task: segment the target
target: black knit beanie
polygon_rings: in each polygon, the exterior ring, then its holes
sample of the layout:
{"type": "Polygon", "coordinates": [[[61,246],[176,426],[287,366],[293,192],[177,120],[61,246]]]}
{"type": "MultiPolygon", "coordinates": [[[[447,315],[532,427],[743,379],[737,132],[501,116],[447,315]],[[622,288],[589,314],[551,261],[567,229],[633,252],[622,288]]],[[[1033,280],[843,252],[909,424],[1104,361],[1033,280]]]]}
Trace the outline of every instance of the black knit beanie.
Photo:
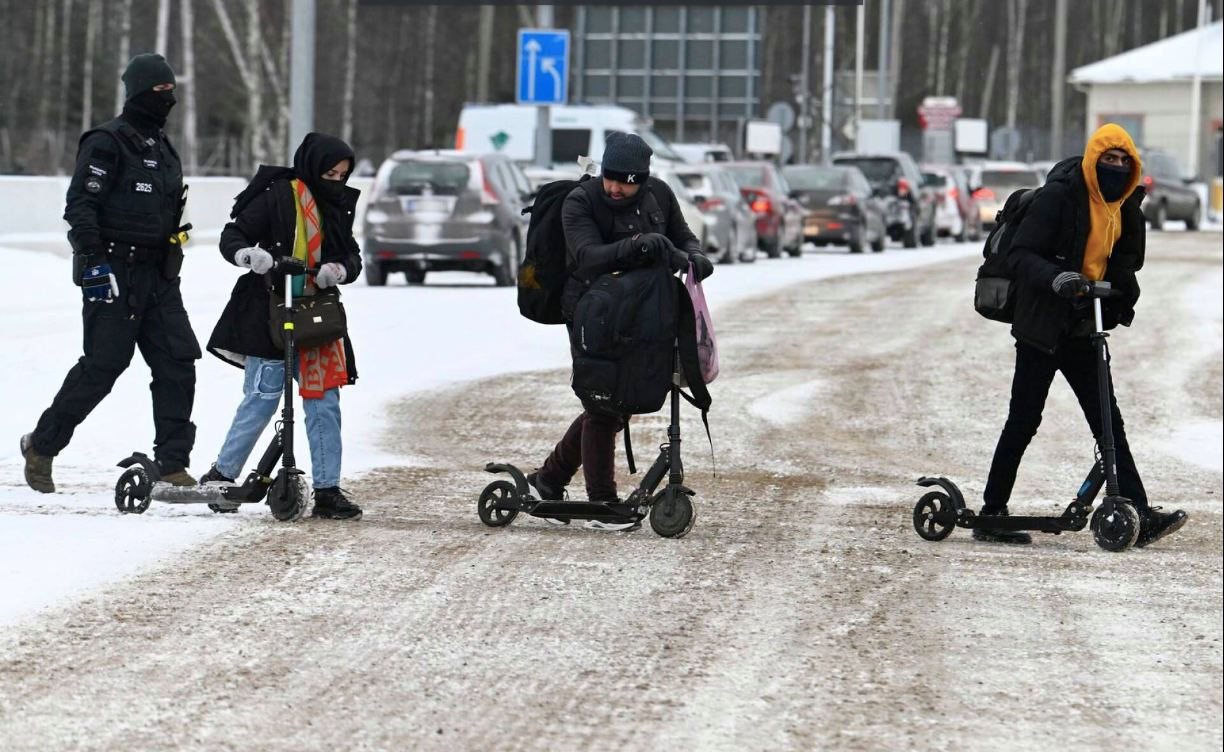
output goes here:
{"type": "Polygon", "coordinates": [[[639,184],[644,183],[649,175],[650,159],[654,152],[639,135],[613,131],[606,136],[602,165],[602,173],[605,178],[624,183],[639,184]]]}
{"type": "Polygon", "coordinates": [[[131,59],[121,77],[125,87],[125,101],[131,100],[140,93],[150,90],[156,85],[163,84],[176,84],[175,75],[173,70],[162,55],[154,53],[142,53],[136,55],[131,59]]]}

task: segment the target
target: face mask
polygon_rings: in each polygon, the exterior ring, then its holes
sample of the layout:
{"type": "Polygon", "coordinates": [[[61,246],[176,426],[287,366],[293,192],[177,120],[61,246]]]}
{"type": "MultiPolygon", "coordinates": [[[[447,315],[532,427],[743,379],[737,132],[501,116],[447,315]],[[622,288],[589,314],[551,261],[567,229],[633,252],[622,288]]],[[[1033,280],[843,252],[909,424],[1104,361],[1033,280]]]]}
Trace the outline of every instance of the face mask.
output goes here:
{"type": "Polygon", "coordinates": [[[160,126],[164,126],[170,112],[177,101],[172,90],[166,91],[158,91],[148,90],[139,94],[131,100],[130,104],[135,106],[137,110],[152,119],[160,126]]]}
{"type": "Polygon", "coordinates": [[[343,196],[346,185],[345,181],[334,180],[330,180],[319,178],[312,190],[317,194],[319,199],[331,203],[337,203],[343,196]]]}
{"type": "Polygon", "coordinates": [[[1130,167],[1114,166],[1098,162],[1096,169],[1098,182],[1102,197],[1107,202],[1113,202],[1121,199],[1131,180],[1131,171],[1130,167]]]}

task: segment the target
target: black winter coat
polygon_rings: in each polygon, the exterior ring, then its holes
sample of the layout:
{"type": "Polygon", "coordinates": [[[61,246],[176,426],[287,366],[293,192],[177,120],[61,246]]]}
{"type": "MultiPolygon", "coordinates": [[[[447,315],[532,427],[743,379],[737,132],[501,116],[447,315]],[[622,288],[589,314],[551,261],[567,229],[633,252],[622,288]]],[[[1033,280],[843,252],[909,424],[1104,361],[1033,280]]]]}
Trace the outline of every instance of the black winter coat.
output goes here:
{"type": "MultiPolygon", "coordinates": [[[[1072,331],[1080,321],[1092,318],[1092,309],[1058,296],[1052,289],[1053,279],[1063,271],[1082,272],[1084,251],[1091,225],[1088,190],[1080,168],[1081,156],[1064,159],[1052,169],[1045,185],[1035,196],[1015,234],[1008,257],[1017,285],[1012,334],[1018,340],[1049,353],[1055,352],[1061,338],[1072,331]]],[[[1122,205],[1121,217],[1122,231],[1109,259],[1104,279],[1123,292],[1123,297],[1102,300],[1104,328],[1112,330],[1119,324],[1130,326],[1140,291],[1135,275],[1144,264],[1146,228],[1140,205],[1145,193],[1141,184],[1122,205]]]]}
{"type": "MultiPolygon", "coordinates": [[[[284,280],[282,275],[262,275],[248,272],[239,278],[208,342],[207,350],[232,365],[243,367],[245,355],[272,359],[283,358],[283,352],[273,344],[269,330],[270,280],[273,286],[272,293],[283,295],[284,280]]],[[[296,228],[295,198],[289,179],[281,177],[271,181],[264,190],[239,209],[233,221],[227,224],[221,233],[220,252],[231,264],[239,250],[258,245],[276,258],[292,255],[296,228]]],[[[322,263],[339,262],[346,268],[346,284],[358,278],[362,265],[360,249],[352,235],[352,224],[359,191],[346,187],[343,199],[348,225],[339,229],[325,224],[322,263]]],[[[351,338],[346,335],[345,344],[349,384],[355,383],[357,372],[351,338]]],[[[263,167],[259,171],[283,169],[263,167]]]]}
{"type": "Polygon", "coordinates": [[[567,249],[567,261],[572,277],[567,282],[562,301],[562,310],[567,319],[571,318],[576,302],[591,281],[606,273],[637,268],[655,261],[643,255],[640,245],[632,242],[634,236],[647,233],[658,233],[667,236],[676,248],[687,253],[701,252],[701,244],[686,223],[673,192],[665,182],[650,176],[641,189],[643,195],[636,205],[625,209],[614,209],[603,202],[602,182],[598,176],[575,187],[565,199],[562,209],[562,220],[567,249]]]}

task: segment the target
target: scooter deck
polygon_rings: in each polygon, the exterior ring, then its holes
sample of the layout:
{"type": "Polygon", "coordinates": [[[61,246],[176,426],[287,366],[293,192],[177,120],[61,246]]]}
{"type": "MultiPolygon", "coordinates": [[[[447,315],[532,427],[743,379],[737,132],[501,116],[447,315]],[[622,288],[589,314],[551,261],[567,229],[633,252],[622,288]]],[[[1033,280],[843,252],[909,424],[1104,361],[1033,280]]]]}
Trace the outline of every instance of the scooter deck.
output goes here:
{"type": "Polygon", "coordinates": [[[635,507],[623,503],[613,502],[551,501],[538,501],[534,503],[528,502],[522,507],[522,511],[532,516],[567,520],[640,521],[643,515],[639,513],[635,507]]]}
{"type": "Polygon", "coordinates": [[[1058,534],[1062,532],[1079,531],[1085,528],[1089,519],[1087,515],[1075,519],[1064,516],[1054,517],[1032,516],[991,516],[976,515],[957,523],[960,527],[997,531],[1032,531],[1058,534]]]}

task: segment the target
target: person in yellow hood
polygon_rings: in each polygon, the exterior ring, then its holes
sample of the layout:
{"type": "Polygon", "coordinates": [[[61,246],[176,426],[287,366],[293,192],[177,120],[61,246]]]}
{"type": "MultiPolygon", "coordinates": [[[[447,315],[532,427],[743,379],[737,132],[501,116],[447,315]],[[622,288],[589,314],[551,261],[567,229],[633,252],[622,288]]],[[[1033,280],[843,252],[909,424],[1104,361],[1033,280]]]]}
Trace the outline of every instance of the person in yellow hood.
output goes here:
{"type": "MultiPolygon", "coordinates": [[[[1106,280],[1123,295],[1102,301],[1105,329],[1131,325],[1140,290],[1135,276],[1144,263],[1146,226],[1140,207],[1145,191],[1139,184],[1142,168],[1139,153],[1127,131],[1112,122],[1100,127],[1089,140],[1082,156],[1069,157],[1053,167],[1016,229],[1007,258],[1015,281],[1015,307],[1012,329],[1016,342],[1016,358],[1008,416],[995,450],[983,498],[982,515],[1005,515],[1023,453],[1038,430],[1053,375],[1060,372],[1075,394],[1094,436],[1100,438],[1102,427],[1096,360],[1089,336],[1095,329],[1091,305],[1082,294],[1090,281],[1106,280]]],[[[1180,510],[1169,513],[1151,507],[1127,441],[1122,417],[1115,398],[1111,405],[1120,491],[1140,510],[1141,530],[1136,546],[1145,546],[1180,529],[1188,517],[1180,510]]],[[[1023,544],[1032,542],[1027,532],[974,530],[974,539],[1023,544]]]]}

